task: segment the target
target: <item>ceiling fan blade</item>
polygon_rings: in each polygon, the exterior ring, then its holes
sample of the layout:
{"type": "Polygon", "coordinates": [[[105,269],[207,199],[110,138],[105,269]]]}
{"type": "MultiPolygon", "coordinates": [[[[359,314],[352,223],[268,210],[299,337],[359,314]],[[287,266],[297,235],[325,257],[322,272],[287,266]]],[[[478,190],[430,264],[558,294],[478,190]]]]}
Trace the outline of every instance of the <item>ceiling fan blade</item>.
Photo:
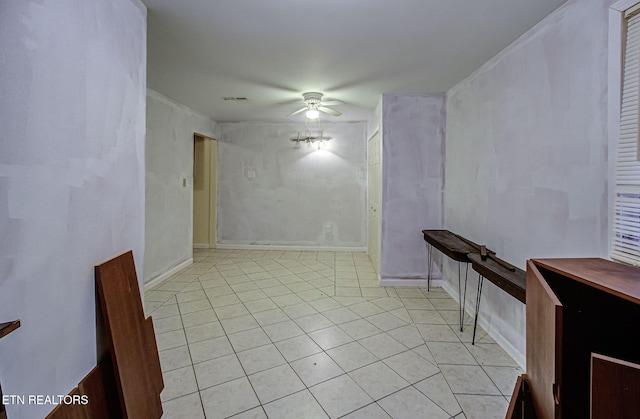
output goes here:
{"type": "Polygon", "coordinates": [[[322,112],[335,116],[340,116],[342,113],[327,107],[322,106],[318,106],[317,109],[322,112]]]}
{"type": "Polygon", "coordinates": [[[309,107],[304,107],[302,108],[301,108],[287,115],[288,116],[292,116],[300,113],[307,110],[308,108],[309,107]]]}
{"type": "Polygon", "coordinates": [[[345,103],[339,100],[329,100],[327,101],[321,101],[322,106],[323,105],[330,106],[341,105],[345,103]]]}
{"type": "Polygon", "coordinates": [[[279,105],[291,105],[295,104],[300,105],[305,105],[305,102],[304,102],[299,99],[295,99],[291,100],[288,100],[276,103],[279,105]]]}

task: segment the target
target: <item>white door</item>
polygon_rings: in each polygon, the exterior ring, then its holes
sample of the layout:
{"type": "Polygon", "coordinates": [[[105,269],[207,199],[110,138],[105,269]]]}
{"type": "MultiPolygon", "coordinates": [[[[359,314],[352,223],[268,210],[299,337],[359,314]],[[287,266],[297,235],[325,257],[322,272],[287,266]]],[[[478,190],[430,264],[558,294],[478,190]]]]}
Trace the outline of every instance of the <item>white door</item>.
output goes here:
{"type": "Polygon", "coordinates": [[[382,188],[380,149],[380,135],[378,130],[368,141],[368,254],[377,273],[379,273],[380,235],[381,228],[380,207],[381,192],[382,188]]]}

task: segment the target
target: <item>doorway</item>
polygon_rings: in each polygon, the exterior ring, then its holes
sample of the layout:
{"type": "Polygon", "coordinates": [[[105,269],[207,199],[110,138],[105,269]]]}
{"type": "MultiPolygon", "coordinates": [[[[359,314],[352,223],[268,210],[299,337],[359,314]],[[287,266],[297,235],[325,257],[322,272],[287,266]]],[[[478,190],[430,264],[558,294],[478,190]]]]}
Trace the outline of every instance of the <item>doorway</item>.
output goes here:
{"type": "Polygon", "coordinates": [[[194,133],[193,181],[193,248],[216,248],[216,227],[217,167],[217,142],[215,139],[194,133]]]}

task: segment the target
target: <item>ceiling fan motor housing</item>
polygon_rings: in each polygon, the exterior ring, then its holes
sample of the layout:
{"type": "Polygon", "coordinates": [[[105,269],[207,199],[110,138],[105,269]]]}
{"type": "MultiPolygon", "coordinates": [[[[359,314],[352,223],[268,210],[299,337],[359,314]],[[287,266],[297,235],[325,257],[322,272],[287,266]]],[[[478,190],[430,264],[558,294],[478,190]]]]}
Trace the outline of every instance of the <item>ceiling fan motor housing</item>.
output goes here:
{"type": "Polygon", "coordinates": [[[304,101],[309,105],[316,105],[320,104],[321,100],[322,100],[323,94],[318,92],[308,92],[303,94],[304,101]]]}
{"type": "Polygon", "coordinates": [[[340,116],[342,113],[326,106],[328,105],[333,105],[342,104],[342,101],[332,100],[323,103],[322,100],[323,94],[319,92],[307,92],[303,94],[304,104],[305,106],[291,113],[286,116],[292,116],[307,111],[307,118],[314,119],[318,117],[318,112],[326,113],[335,116],[340,116]],[[314,115],[310,115],[311,112],[314,115]]]}

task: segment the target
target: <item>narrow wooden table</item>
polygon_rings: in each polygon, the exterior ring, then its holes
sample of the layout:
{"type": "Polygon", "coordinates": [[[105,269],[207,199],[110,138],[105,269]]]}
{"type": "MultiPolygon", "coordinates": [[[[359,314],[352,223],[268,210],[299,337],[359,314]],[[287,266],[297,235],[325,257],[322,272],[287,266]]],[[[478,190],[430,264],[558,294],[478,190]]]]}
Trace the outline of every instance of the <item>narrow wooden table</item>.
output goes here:
{"type": "Polygon", "coordinates": [[[423,236],[427,244],[428,264],[428,290],[430,290],[430,285],[432,274],[432,249],[435,248],[453,260],[458,262],[459,307],[460,311],[460,330],[463,330],[466,290],[468,275],[468,265],[470,262],[468,255],[471,253],[477,253],[479,246],[475,247],[471,242],[447,230],[422,230],[423,236]],[[461,280],[461,263],[467,263],[466,267],[464,285],[464,291],[462,291],[461,280]]]}
{"type": "Polygon", "coordinates": [[[475,338],[477,326],[479,307],[481,296],[483,280],[485,278],[520,301],[526,304],[526,272],[515,267],[510,269],[491,257],[484,257],[476,253],[467,255],[474,270],[479,273],[478,290],[476,300],[476,306],[472,344],[475,344],[475,338]]]}
{"type": "Polygon", "coordinates": [[[13,321],[4,323],[0,323],[0,338],[1,338],[7,335],[13,331],[20,327],[20,320],[17,320],[13,321]]]}

